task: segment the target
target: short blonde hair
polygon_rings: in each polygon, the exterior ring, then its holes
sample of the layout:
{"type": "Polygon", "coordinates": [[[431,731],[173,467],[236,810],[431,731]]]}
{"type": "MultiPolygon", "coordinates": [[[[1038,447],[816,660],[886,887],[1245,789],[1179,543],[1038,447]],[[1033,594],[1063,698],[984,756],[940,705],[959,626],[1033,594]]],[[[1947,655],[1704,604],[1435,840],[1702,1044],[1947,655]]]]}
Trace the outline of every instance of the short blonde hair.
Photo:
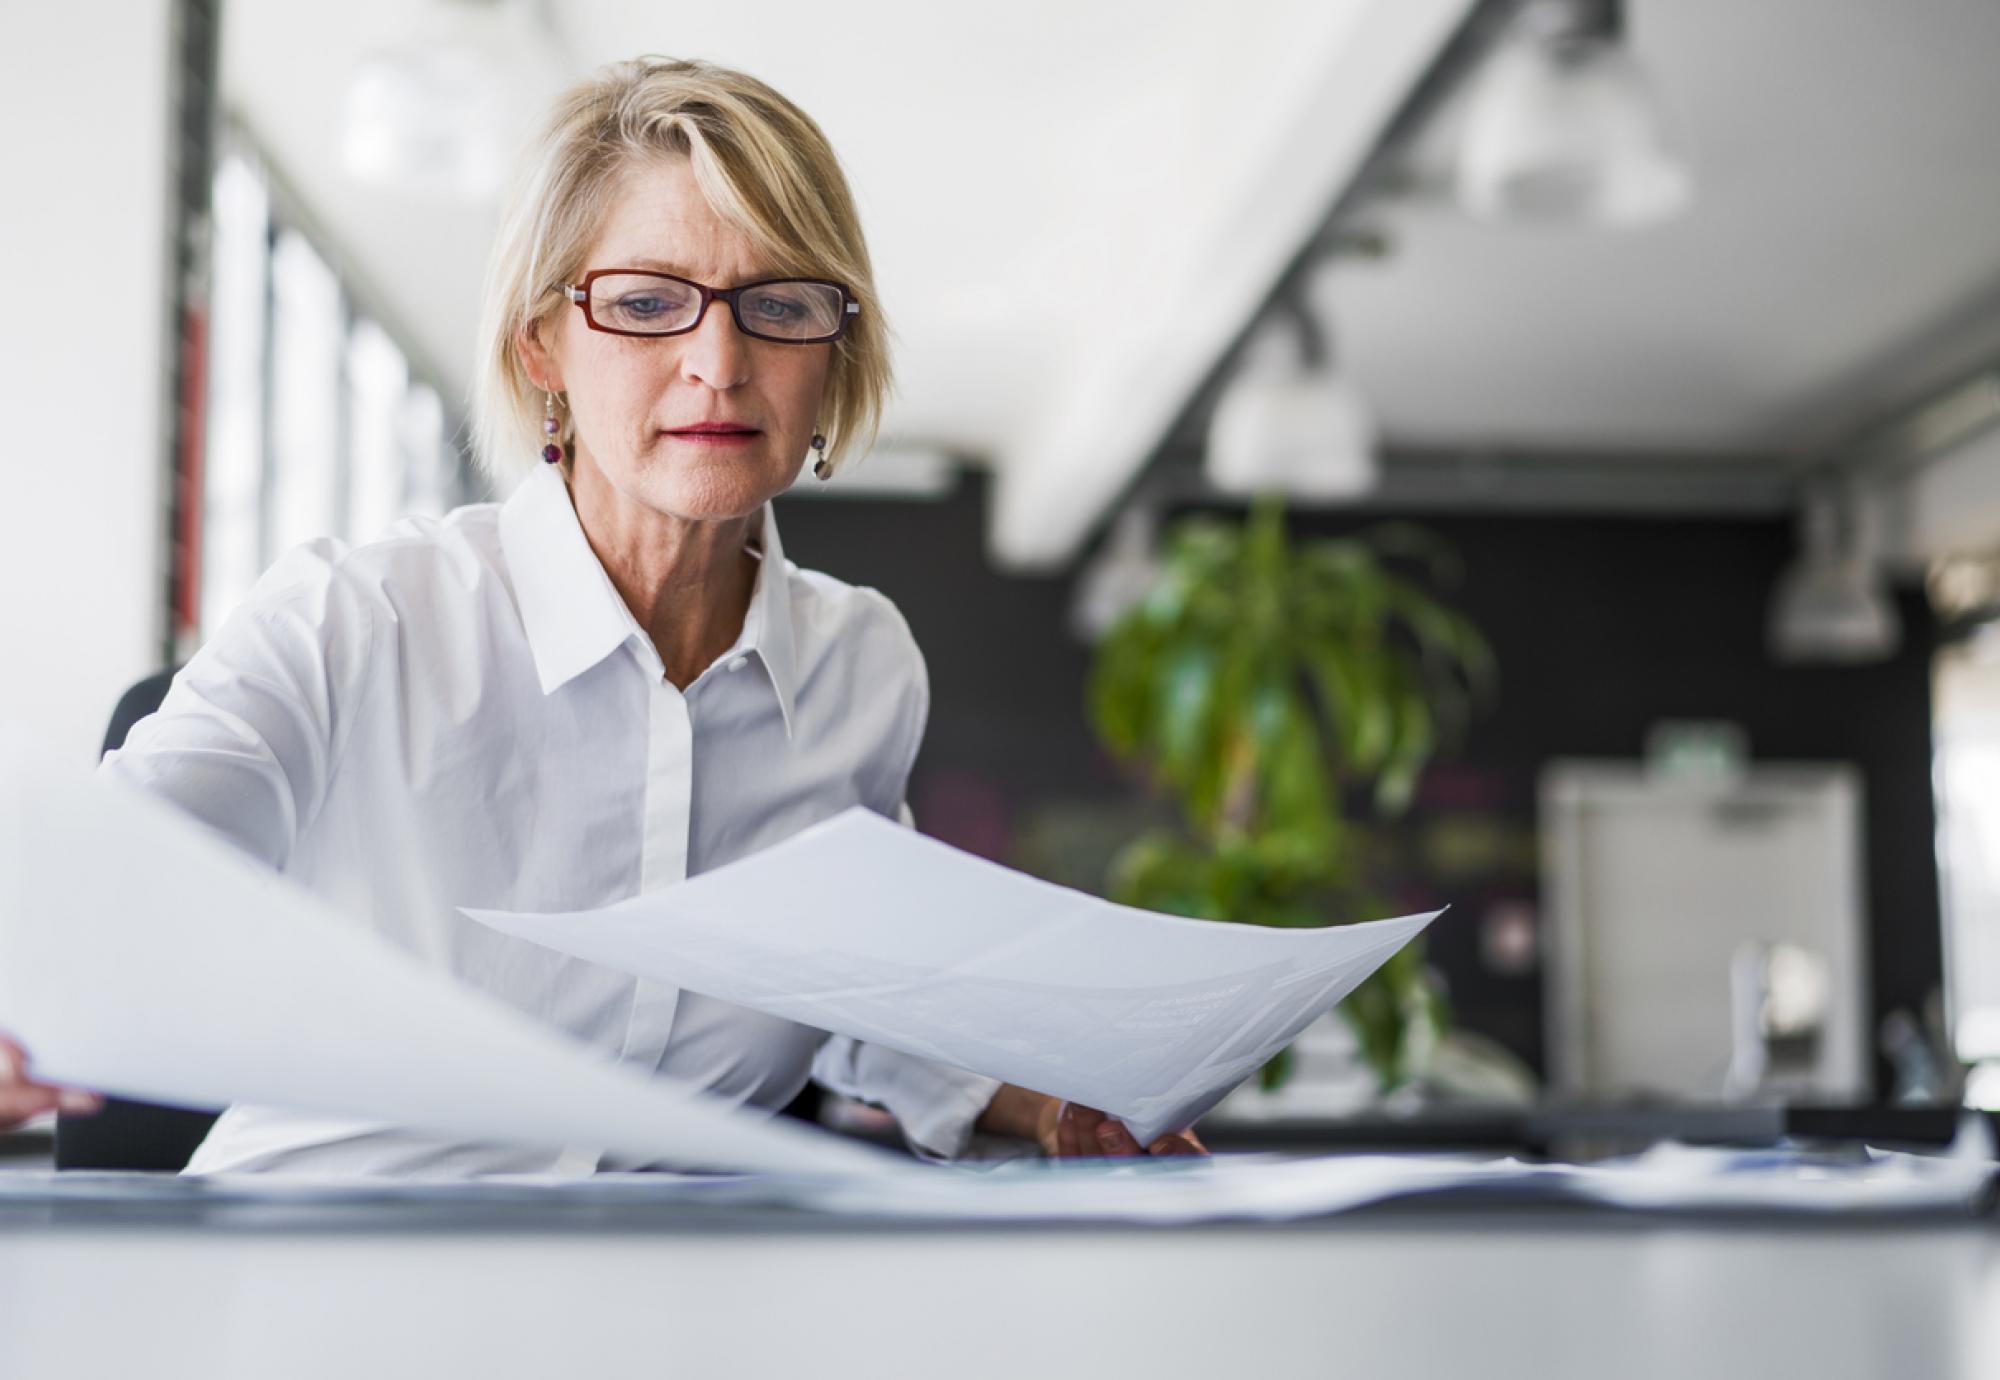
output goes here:
{"type": "MultiPolygon", "coordinates": [[[[635,161],[683,155],[714,213],[747,235],[780,273],[842,281],[861,308],[832,347],[825,399],[817,419],[831,467],[873,444],[892,382],[889,340],[857,211],[838,161],[819,125],[789,100],[758,79],[716,64],[648,56],[613,64],[560,96],[521,170],[498,234],[487,276],[472,397],[474,440],[479,463],[496,482],[534,464],[543,445],[544,401],[517,354],[516,330],[537,330],[571,305],[561,289],[581,276],[585,255],[604,223],[617,179],[635,161]]],[[[565,451],[572,451],[567,410],[561,413],[565,451]]]]}

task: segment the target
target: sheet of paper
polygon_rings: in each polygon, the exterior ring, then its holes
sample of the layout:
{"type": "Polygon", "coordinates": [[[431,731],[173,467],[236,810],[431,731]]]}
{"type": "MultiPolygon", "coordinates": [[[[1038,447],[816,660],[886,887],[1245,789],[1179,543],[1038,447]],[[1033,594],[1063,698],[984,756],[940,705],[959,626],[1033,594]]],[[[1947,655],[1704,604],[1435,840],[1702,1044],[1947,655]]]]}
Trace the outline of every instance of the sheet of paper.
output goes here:
{"type": "Polygon", "coordinates": [[[770,1174],[690,1177],[657,1174],[499,1175],[459,1181],[414,1181],[375,1177],[322,1178],[237,1173],[167,1180],[158,1175],[77,1173],[0,1175],[0,1205],[23,1202],[257,1203],[346,1206],[407,1204],[545,1208],[558,1212],[565,1203],[720,1211],[780,1209],[861,1222],[888,1219],[974,1224],[1031,1221],[1121,1222],[1174,1225],[1223,1220],[1288,1220],[1336,1213],[1390,1199],[1517,1180],[1530,1167],[1381,1156],[1289,1160],[1264,1156],[1224,1156],[1209,1160],[1173,1156],[1114,1160],[1017,1161],[983,1174],[966,1168],[924,1167],[907,1176],[770,1174]]]}
{"type": "Polygon", "coordinates": [[[816,1027],[964,1068],[1105,1110],[1124,1120],[1143,1144],[1164,1131],[1185,1128],[1424,928],[1439,913],[1316,929],[1273,929],[1186,919],[1125,907],[976,858],[856,807],[753,856],[611,907],[576,913],[465,912],[498,930],[589,960],[816,1027]]]}
{"type": "Polygon", "coordinates": [[[1865,1160],[1855,1161],[1783,1147],[1745,1150],[1663,1143],[1641,1154],[1607,1163],[1563,1167],[1566,1193],[1602,1205],[1653,1211],[1847,1213],[1965,1210],[1979,1205],[1996,1171],[1990,1142],[1979,1145],[1963,1130],[1944,1154],[1872,1153],[1865,1160]]]}
{"type": "Polygon", "coordinates": [[[643,1076],[432,970],[140,791],[59,767],[18,745],[0,744],[0,1025],[29,1051],[37,1077],[131,1097],[196,1106],[260,1103],[479,1140],[611,1150],[696,1167],[798,1172],[909,1173],[910,1163],[856,1142],[735,1111],[698,1092],[643,1076]]]}

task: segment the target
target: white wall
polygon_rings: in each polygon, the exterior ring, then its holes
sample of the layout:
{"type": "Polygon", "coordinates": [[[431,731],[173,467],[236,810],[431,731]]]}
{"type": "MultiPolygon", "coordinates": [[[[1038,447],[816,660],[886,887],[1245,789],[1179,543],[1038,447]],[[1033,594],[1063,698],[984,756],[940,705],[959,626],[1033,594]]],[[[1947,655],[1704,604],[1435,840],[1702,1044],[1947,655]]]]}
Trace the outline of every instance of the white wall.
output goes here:
{"type": "Polygon", "coordinates": [[[0,339],[0,444],[6,447],[0,486],[0,733],[23,729],[46,748],[88,761],[121,689],[156,665],[163,613],[162,489],[166,452],[166,360],[170,23],[169,0],[125,0],[112,16],[100,5],[9,4],[0,18],[0,49],[10,55],[0,99],[0,252],[11,305],[0,339]]]}

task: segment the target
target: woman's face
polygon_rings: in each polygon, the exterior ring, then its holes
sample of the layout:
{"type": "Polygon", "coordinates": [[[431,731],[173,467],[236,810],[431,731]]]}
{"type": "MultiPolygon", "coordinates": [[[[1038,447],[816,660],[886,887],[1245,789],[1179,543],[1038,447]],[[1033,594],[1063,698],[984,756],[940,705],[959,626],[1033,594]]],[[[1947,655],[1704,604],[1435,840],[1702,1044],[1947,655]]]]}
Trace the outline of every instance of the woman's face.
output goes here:
{"type": "MultiPolygon", "coordinates": [[[[758,340],[740,333],[725,302],[712,302],[694,331],[649,339],[591,330],[581,310],[571,305],[543,328],[540,340],[521,341],[532,374],[566,392],[574,423],[576,467],[590,467],[621,496],[662,513],[699,521],[747,516],[792,483],[808,450],[828,371],[832,343],[797,345],[758,340]],[[719,421],[756,429],[748,440],[714,441],[675,432],[693,424],[719,421]]],[[[686,157],[674,157],[632,165],[620,177],[609,214],[586,258],[585,268],[634,268],[666,272],[718,288],[778,275],[772,265],[760,259],[748,238],[716,216],[701,194],[686,157]]]]}

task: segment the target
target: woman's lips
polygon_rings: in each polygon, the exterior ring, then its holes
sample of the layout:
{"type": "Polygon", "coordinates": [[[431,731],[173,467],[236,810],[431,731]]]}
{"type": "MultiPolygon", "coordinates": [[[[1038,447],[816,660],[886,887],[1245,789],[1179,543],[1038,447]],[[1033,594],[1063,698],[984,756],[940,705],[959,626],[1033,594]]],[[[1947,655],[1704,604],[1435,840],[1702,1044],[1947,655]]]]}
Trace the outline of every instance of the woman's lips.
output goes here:
{"type": "Polygon", "coordinates": [[[761,432],[754,430],[669,430],[666,434],[676,439],[707,445],[736,445],[747,444],[760,436],[761,432]]]}

